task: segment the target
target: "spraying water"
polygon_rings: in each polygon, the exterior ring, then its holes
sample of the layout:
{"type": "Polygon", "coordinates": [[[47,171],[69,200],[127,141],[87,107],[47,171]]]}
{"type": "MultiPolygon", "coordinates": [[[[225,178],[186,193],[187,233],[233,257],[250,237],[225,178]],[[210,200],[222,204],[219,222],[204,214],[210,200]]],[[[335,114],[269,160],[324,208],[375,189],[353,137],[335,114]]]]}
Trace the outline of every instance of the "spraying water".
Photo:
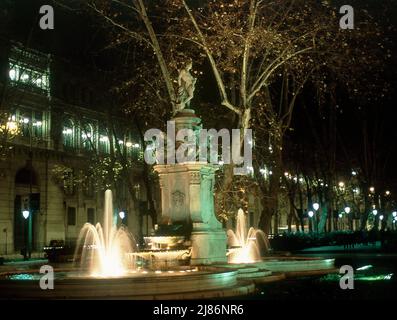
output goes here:
{"type": "Polygon", "coordinates": [[[269,248],[269,242],[266,235],[263,231],[252,228],[247,229],[246,218],[243,210],[239,209],[238,211],[235,231],[229,229],[227,233],[228,237],[228,244],[230,248],[228,255],[228,263],[250,263],[257,262],[261,260],[261,248],[264,248],[267,252],[269,248]]]}
{"type": "Polygon", "coordinates": [[[128,271],[130,261],[127,257],[127,253],[131,253],[135,247],[135,242],[129,232],[123,227],[117,228],[113,223],[113,209],[112,194],[111,190],[106,190],[105,195],[104,212],[103,229],[100,223],[93,225],[87,222],[81,229],[78,239],[75,254],[75,261],[80,255],[80,263],[82,268],[87,270],[91,276],[98,277],[117,277],[125,275],[128,271]]]}

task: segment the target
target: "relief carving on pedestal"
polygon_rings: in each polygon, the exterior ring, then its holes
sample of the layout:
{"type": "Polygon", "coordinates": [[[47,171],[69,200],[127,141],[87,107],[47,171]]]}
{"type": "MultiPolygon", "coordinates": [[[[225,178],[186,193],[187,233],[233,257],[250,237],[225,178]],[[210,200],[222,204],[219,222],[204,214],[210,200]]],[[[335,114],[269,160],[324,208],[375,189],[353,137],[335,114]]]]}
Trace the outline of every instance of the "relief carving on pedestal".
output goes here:
{"type": "Polygon", "coordinates": [[[173,206],[175,209],[183,207],[185,202],[185,194],[180,191],[176,191],[172,193],[172,202],[173,206]]]}
{"type": "Polygon", "coordinates": [[[198,172],[191,172],[190,175],[190,183],[193,184],[199,184],[201,180],[200,173],[198,172]]]}

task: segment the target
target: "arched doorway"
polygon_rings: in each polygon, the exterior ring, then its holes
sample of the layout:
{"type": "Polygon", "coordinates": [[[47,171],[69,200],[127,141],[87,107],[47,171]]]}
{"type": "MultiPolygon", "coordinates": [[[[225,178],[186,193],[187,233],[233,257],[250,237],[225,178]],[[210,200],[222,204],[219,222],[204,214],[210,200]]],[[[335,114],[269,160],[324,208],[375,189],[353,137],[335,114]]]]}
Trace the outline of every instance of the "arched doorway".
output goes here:
{"type": "Polygon", "coordinates": [[[15,190],[14,213],[14,249],[16,253],[23,249],[27,249],[29,244],[29,232],[31,235],[31,249],[35,250],[37,246],[36,240],[37,238],[37,227],[38,213],[40,210],[40,195],[37,175],[34,170],[29,164],[18,171],[15,176],[15,190]],[[28,216],[24,215],[24,211],[30,212],[28,216]],[[31,225],[29,229],[29,221],[31,225]]]}

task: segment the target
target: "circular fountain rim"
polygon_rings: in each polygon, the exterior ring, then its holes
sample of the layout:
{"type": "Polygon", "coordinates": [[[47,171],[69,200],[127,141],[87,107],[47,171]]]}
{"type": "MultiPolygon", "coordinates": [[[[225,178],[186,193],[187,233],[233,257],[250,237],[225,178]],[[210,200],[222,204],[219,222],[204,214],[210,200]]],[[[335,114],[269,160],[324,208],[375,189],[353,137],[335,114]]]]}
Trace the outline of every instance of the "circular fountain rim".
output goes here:
{"type": "MultiPolygon", "coordinates": [[[[157,275],[151,276],[144,275],[136,277],[120,278],[73,278],[55,279],[54,284],[55,290],[41,290],[36,281],[26,280],[16,280],[4,279],[0,280],[0,299],[105,299],[188,299],[203,298],[228,297],[245,295],[255,290],[254,282],[239,281],[237,276],[239,271],[230,269],[208,266],[199,266],[198,268],[203,272],[185,272],[183,276],[174,277],[169,275],[161,276],[157,275]]],[[[18,271],[2,273],[0,275],[21,274],[27,273],[32,270],[23,270],[18,271]]],[[[65,269],[57,269],[57,271],[61,270],[65,271],[65,269]]],[[[33,270],[35,274],[38,271],[33,270]]]]}

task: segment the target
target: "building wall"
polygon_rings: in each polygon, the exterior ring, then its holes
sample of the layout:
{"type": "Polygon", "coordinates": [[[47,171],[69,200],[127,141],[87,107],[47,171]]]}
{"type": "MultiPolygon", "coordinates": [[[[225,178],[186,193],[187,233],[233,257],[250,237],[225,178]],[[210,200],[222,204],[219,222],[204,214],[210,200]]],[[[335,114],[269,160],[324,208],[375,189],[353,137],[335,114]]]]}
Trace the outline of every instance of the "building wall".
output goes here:
{"type": "MultiPolygon", "coordinates": [[[[75,242],[82,226],[88,221],[87,212],[89,208],[93,208],[95,212],[94,223],[103,221],[103,195],[99,194],[86,198],[81,190],[77,189],[72,196],[65,194],[60,186],[55,183],[51,175],[51,170],[54,165],[62,163],[60,159],[54,154],[42,152],[33,152],[32,167],[36,174],[39,186],[34,186],[32,190],[40,193],[40,211],[36,214],[34,230],[34,246],[37,251],[41,251],[43,246],[48,245],[51,240],[64,240],[68,242],[75,242]],[[74,207],[76,211],[76,225],[68,225],[68,207],[74,207]]],[[[15,185],[15,176],[20,169],[25,167],[29,157],[26,151],[16,150],[7,161],[0,161],[0,255],[13,254],[19,254],[19,251],[14,249],[14,212],[15,206],[14,202],[16,195],[29,194],[29,185],[15,185]]],[[[126,207],[128,214],[127,226],[134,237],[138,237],[140,227],[138,223],[138,210],[130,198],[126,207]]],[[[150,218],[148,229],[152,230],[150,218]]],[[[118,224],[121,225],[118,216],[118,224]]],[[[143,231],[147,229],[144,225],[143,231]]]]}

